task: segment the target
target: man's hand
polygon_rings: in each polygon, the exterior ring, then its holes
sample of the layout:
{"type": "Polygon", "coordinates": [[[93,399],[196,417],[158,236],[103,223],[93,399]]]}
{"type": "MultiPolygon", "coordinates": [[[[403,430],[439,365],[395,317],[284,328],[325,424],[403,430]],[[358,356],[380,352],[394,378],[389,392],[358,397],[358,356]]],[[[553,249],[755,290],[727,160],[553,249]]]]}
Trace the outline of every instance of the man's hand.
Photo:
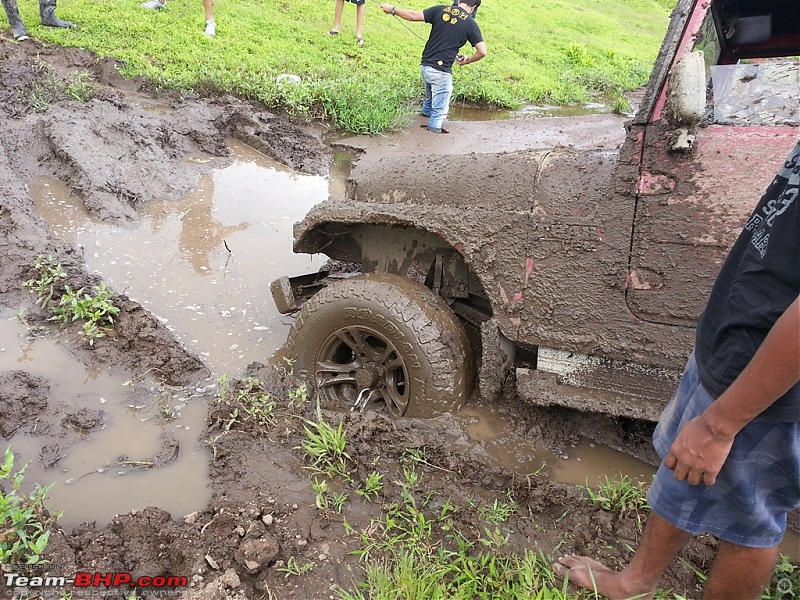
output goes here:
{"type": "Polygon", "coordinates": [[[392,11],[394,7],[395,6],[387,3],[380,3],[380,8],[387,14],[391,14],[392,11]]]}
{"type": "Polygon", "coordinates": [[[687,480],[690,485],[697,485],[703,483],[709,486],[714,484],[717,476],[729,454],[734,438],[715,433],[704,416],[700,415],[686,423],[680,431],[664,461],[665,466],[674,471],[675,478],[679,480],[687,480]]]}

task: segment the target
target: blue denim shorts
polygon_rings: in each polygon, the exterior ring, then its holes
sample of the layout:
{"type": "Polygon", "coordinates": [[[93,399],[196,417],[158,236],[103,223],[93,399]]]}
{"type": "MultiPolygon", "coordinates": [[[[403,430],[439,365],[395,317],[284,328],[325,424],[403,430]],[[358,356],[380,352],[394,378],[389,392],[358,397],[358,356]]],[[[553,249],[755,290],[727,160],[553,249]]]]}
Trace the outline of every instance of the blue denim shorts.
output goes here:
{"type": "MultiPolygon", "coordinates": [[[[693,485],[675,479],[673,472],[661,464],[648,494],[648,501],[654,512],[678,528],[691,534],[710,533],[721,539],[738,545],[757,548],[769,548],[779,544],[785,531],[787,513],[800,506],[800,422],[777,422],[765,418],[755,418],[737,434],[730,453],[713,486],[693,485]]],[[[662,459],[666,456],[680,429],[688,421],[702,413],[714,399],[700,383],[696,362],[692,354],[674,397],[664,410],[653,436],[653,444],[662,459]]]]}

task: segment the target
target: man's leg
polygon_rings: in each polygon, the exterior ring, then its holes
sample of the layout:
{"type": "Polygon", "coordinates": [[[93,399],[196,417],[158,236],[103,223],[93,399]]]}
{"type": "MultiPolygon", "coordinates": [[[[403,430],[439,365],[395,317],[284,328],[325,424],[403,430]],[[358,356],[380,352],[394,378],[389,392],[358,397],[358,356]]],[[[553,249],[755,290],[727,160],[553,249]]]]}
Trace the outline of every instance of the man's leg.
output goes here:
{"type": "Polygon", "coordinates": [[[431,68],[429,74],[431,85],[431,115],[428,126],[428,129],[437,133],[441,133],[442,126],[447,115],[449,107],[449,103],[452,93],[452,78],[450,74],[431,68]]]}
{"type": "Polygon", "coordinates": [[[210,37],[214,37],[216,33],[216,26],[213,14],[213,0],[203,0],[204,11],[205,13],[206,24],[204,34],[210,37]]]}
{"type": "Polygon", "coordinates": [[[329,34],[335,34],[339,32],[341,25],[341,19],[343,11],[344,0],[335,0],[335,9],[334,22],[333,26],[329,32],[329,34]]]}
{"type": "Polygon", "coordinates": [[[690,536],[653,512],[650,513],[641,542],[630,563],[621,572],[615,572],[589,557],[572,555],[560,557],[555,567],[556,573],[562,577],[568,577],[570,582],[578,586],[598,593],[612,600],[632,598],[649,598],[656,587],[658,581],[667,567],[684,545],[690,536]]]}
{"type": "Polygon", "coordinates": [[[16,40],[21,41],[29,38],[28,37],[24,25],[19,14],[16,0],[1,0],[10,25],[12,30],[12,35],[16,40]]]}
{"type": "Polygon", "coordinates": [[[717,556],[712,566],[704,591],[703,600],[726,600],[731,598],[750,599],[757,600],[768,585],[772,574],[779,557],[779,547],[765,548],[754,548],[736,545],[725,541],[720,540],[717,556]]]}
{"type": "Polygon", "coordinates": [[[430,84],[426,75],[426,69],[423,65],[421,68],[421,74],[425,88],[425,97],[420,113],[424,117],[430,117],[431,113],[432,92],[432,88],[430,84]]]}
{"type": "Polygon", "coordinates": [[[356,36],[359,41],[362,40],[362,30],[364,19],[366,5],[365,3],[356,6],[356,36]]]}
{"type": "Polygon", "coordinates": [[[57,3],[56,0],[39,0],[40,16],[41,24],[46,26],[62,28],[70,28],[74,26],[73,22],[65,21],[55,16],[55,11],[57,3]]]}

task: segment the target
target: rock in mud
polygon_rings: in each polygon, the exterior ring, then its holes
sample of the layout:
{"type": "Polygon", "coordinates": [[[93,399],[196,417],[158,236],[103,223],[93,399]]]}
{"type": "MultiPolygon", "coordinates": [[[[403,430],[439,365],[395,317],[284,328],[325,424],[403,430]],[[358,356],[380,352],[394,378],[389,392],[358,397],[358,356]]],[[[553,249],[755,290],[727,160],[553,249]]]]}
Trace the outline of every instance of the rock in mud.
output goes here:
{"type": "Polygon", "coordinates": [[[276,557],[279,551],[279,544],[277,539],[271,535],[265,534],[263,538],[247,540],[242,542],[236,551],[234,557],[237,563],[241,565],[249,574],[255,574],[261,571],[269,565],[276,557]]]}

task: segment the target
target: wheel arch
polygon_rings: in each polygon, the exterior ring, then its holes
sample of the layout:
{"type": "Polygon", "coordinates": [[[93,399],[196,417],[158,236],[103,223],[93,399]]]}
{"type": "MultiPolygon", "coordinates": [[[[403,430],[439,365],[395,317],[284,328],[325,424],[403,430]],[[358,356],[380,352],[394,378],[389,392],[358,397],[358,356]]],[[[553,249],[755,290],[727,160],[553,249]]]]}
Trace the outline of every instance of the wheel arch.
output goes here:
{"type": "Polygon", "coordinates": [[[335,260],[361,264],[364,273],[383,272],[399,275],[425,285],[449,300],[458,299],[483,298],[490,317],[495,311],[499,298],[492,298],[490,293],[494,278],[490,271],[481,268],[470,256],[463,237],[448,231],[435,231],[419,225],[413,219],[379,217],[360,214],[348,219],[337,214],[336,220],[316,219],[311,215],[295,225],[294,252],[299,253],[322,253],[335,260]]]}

